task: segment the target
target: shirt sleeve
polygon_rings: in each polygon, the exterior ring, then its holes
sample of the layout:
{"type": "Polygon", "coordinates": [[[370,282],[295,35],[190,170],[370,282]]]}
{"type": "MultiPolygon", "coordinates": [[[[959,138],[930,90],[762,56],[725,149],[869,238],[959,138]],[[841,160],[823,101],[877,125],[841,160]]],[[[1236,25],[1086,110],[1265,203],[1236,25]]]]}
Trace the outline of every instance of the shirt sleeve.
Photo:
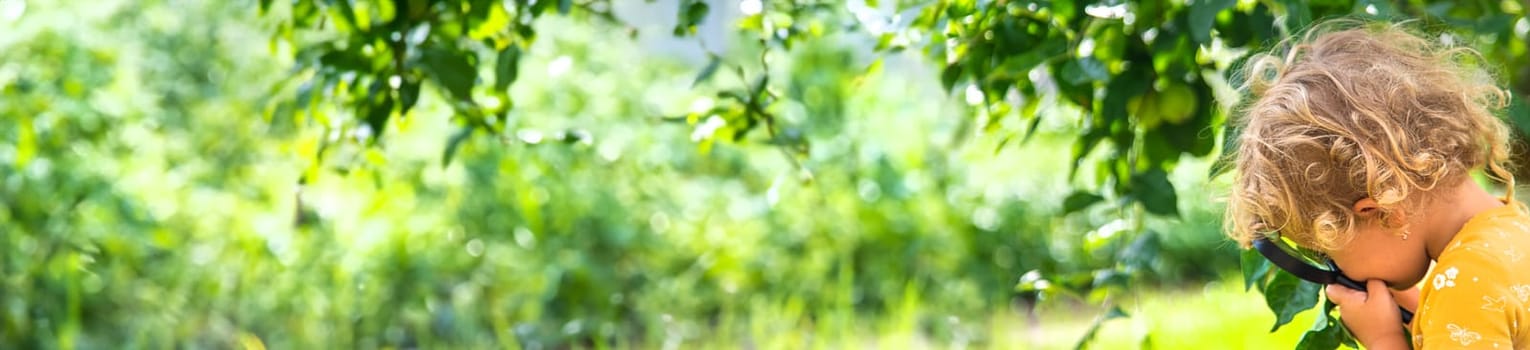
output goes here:
{"type": "Polygon", "coordinates": [[[1429,295],[1422,303],[1413,336],[1414,347],[1418,349],[1513,349],[1513,319],[1510,314],[1520,305],[1519,300],[1509,293],[1510,289],[1503,285],[1508,273],[1498,257],[1486,254],[1484,249],[1468,250],[1458,250],[1448,259],[1441,259],[1436,273],[1432,274],[1423,288],[1428,288],[1429,295]]]}

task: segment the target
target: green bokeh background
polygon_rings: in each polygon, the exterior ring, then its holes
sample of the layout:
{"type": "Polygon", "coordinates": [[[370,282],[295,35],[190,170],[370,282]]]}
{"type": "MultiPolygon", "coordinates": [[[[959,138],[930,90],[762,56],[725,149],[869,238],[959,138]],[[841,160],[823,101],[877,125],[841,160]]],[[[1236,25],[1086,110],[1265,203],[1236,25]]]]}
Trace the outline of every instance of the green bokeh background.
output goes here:
{"type": "MultiPolygon", "coordinates": [[[[312,119],[269,113],[275,85],[290,76],[292,48],[275,41],[251,1],[0,1],[0,314],[0,348],[927,348],[1071,348],[1101,311],[1090,294],[1018,298],[1013,286],[1029,271],[1051,275],[1091,271],[1117,263],[1110,237],[1130,228],[1111,205],[1061,216],[1063,199],[1081,184],[1067,179],[1077,110],[1045,105],[1052,117],[1028,143],[1001,149],[1001,138],[972,134],[961,124],[970,106],[941,87],[938,68],[916,52],[888,55],[879,74],[860,74],[874,58],[869,43],[841,36],[800,44],[774,72],[808,104],[784,104],[778,114],[808,126],[814,149],[806,158],[783,157],[775,147],[718,143],[699,149],[693,126],[664,120],[713,102],[690,88],[700,61],[690,39],[670,37],[661,24],[632,38],[576,19],[549,15],[512,91],[517,110],[512,134],[468,138],[449,164],[442,165],[442,144],[456,132],[449,107],[432,93],[377,146],[340,142],[316,159],[322,141],[356,137],[324,131],[334,107],[318,106],[312,119]]],[[[1208,160],[1185,158],[1170,176],[1179,189],[1180,218],[1146,218],[1149,266],[1120,305],[1130,317],[1105,323],[1098,348],[1289,348],[1301,329],[1267,332],[1273,317],[1258,294],[1244,292],[1237,274],[1237,249],[1219,234],[1222,184],[1206,182],[1208,160]]],[[[635,2],[622,11],[668,13],[664,6],[635,2]]]]}

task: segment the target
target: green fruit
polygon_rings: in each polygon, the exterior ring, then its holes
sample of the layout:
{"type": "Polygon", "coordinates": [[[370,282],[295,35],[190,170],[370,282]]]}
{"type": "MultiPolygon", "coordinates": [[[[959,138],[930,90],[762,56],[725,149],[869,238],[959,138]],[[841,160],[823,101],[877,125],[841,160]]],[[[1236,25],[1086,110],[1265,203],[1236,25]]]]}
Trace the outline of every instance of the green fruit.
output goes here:
{"type": "Polygon", "coordinates": [[[1138,126],[1144,129],[1153,129],[1163,122],[1163,118],[1160,111],[1159,98],[1156,93],[1149,91],[1146,93],[1138,96],[1134,96],[1129,99],[1127,103],[1127,109],[1130,114],[1136,118],[1138,126]]]}
{"type": "Polygon", "coordinates": [[[1092,53],[1099,61],[1108,63],[1119,61],[1124,55],[1126,40],[1120,28],[1116,27],[1108,27],[1095,39],[1096,43],[1092,53]]]}
{"type": "Polygon", "coordinates": [[[1181,84],[1170,84],[1159,92],[1156,107],[1161,118],[1171,124],[1179,124],[1188,120],[1194,116],[1197,109],[1198,98],[1188,86],[1181,84]]]}

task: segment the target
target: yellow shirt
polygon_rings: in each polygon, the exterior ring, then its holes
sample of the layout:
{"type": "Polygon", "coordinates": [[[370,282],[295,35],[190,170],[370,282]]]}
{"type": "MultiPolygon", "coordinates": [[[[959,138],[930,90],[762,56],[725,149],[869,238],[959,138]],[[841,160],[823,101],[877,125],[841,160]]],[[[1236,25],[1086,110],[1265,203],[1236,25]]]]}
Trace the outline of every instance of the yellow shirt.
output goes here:
{"type": "Polygon", "coordinates": [[[1530,289],[1530,216],[1519,203],[1511,201],[1507,205],[1481,212],[1468,221],[1440,255],[1431,271],[1421,285],[1421,304],[1411,327],[1414,347],[1428,349],[1530,349],[1530,289]]]}

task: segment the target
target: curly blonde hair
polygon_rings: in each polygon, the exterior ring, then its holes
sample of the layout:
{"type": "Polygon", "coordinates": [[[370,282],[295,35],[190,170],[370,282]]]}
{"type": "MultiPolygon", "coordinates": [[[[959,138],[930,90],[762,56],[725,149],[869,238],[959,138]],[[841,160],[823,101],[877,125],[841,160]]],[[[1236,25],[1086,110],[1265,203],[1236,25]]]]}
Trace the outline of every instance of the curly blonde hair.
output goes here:
{"type": "Polygon", "coordinates": [[[1352,205],[1360,199],[1371,197],[1381,205],[1380,220],[1390,228],[1395,214],[1426,202],[1430,190],[1440,185],[1451,186],[1467,179],[1471,170],[1486,167],[1490,176],[1507,185],[1510,198],[1513,193],[1513,177],[1504,167],[1508,157],[1508,128],[1494,114],[1508,104],[1508,92],[1497,87],[1475,50],[1456,46],[1416,35],[1402,24],[1375,24],[1339,19],[1315,26],[1303,35],[1285,40],[1272,51],[1251,57],[1242,72],[1250,99],[1244,102],[1232,127],[1241,132],[1230,160],[1236,171],[1224,222],[1228,235],[1245,247],[1264,234],[1275,231],[1299,245],[1326,253],[1346,244],[1357,221],[1352,205]]]}

